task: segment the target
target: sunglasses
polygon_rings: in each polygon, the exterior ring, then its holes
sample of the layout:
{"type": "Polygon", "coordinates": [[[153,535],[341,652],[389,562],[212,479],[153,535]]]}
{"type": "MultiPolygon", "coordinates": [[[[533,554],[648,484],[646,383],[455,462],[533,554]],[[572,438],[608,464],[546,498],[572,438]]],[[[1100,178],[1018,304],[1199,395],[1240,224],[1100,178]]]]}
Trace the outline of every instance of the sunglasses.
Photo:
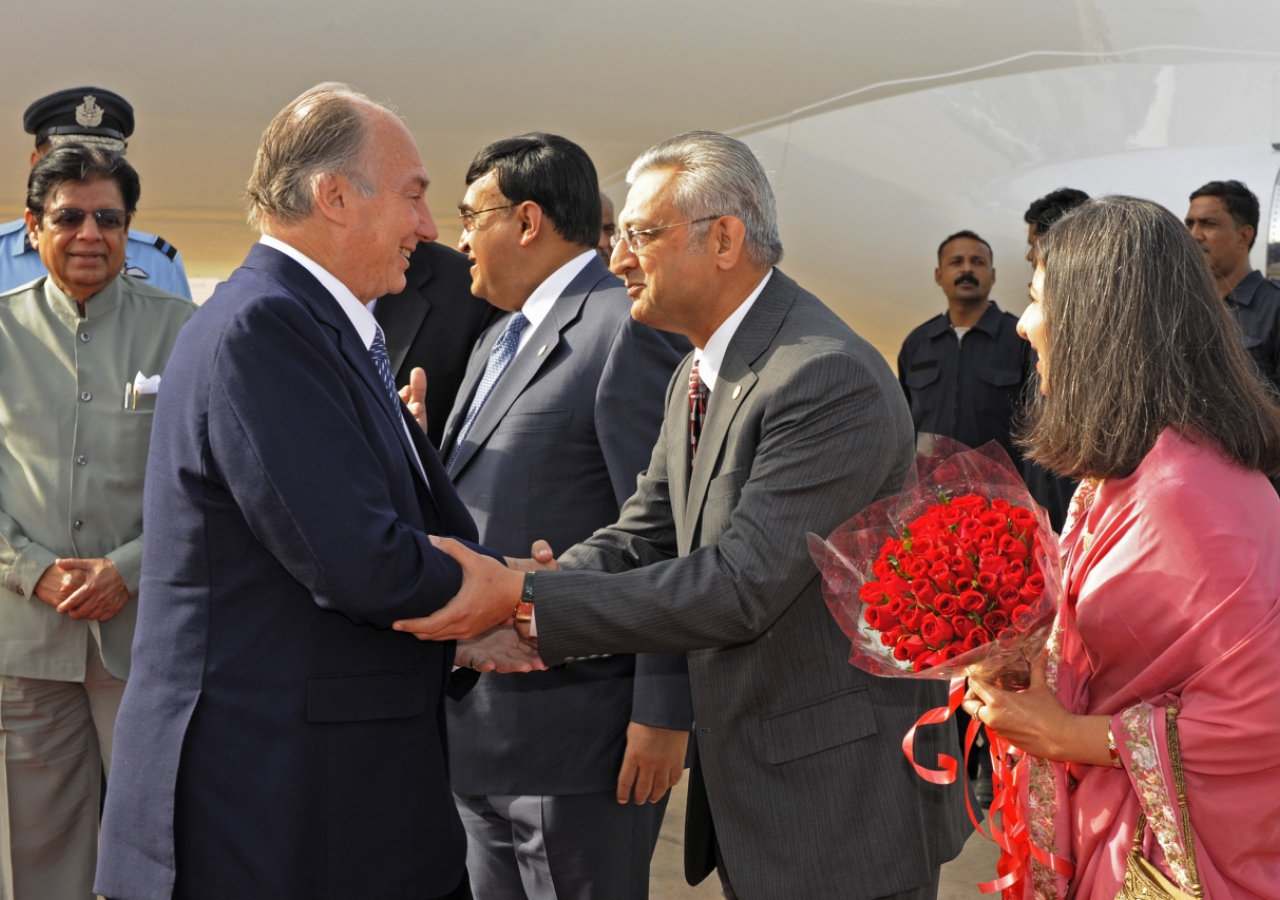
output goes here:
{"type": "Polygon", "coordinates": [[[127,226],[128,216],[125,211],[111,208],[95,210],[91,213],[77,208],[63,208],[48,212],[48,220],[55,229],[70,231],[77,229],[83,225],[87,215],[91,215],[99,229],[106,231],[114,231],[127,226]]]}

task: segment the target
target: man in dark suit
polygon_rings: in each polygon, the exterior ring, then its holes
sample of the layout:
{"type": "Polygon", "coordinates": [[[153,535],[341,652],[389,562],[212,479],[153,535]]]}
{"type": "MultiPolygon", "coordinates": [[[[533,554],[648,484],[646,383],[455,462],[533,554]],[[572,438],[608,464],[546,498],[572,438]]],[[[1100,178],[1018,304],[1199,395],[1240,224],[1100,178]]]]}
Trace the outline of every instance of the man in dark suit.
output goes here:
{"type": "Polygon", "coordinates": [[[457,564],[433,547],[431,534],[475,538],[475,527],[425,437],[396,397],[381,331],[364,303],[403,288],[408,255],[418,242],[438,235],[424,198],[428,180],[413,139],[395,115],[342,85],[319,85],[289,104],[266,129],[249,186],[252,214],[263,240],[180,334],[157,403],[144,503],[147,526],[133,672],[116,725],[116,759],[104,817],[96,891],[117,900],[185,898],[425,898],[449,893],[464,874],[465,838],[448,786],[443,691],[455,654],[450,643],[421,644],[387,629],[394,619],[439,608],[461,584],[457,564]]]}
{"type": "MultiPolygon", "coordinates": [[[[820,577],[807,551],[806,532],[828,533],[872,501],[899,491],[912,461],[914,438],[909,411],[886,360],[819,301],[774,267],[781,255],[771,187],[747,145],[719,134],[694,131],[659,144],[634,163],[612,266],[625,280],[636,320],[687,335],[696,348],[671,382],[662,432],[646,472],[616,523],[563,553],[563,572],[514,573],[450,540],[440,544],[464,564],[464,589],[445,609],[424,620],[396,625],[436,639],[505,621],[516,600],[547,665],[594,653],[688,650],[696,745],[686,825],[686,875],[693,884],[718,867],[726,896],[926,900],[936,896],[940,865],[958,854],[969,831],[961,786],[935,786],[916,775],[902,754],[901,738],[924,710],[945,703],[944,684],[872,677],[848,664],[849,644],[823,602],[820,577]]],[[[936,751],[958,752],[955,729],[943,726],[917,734],[916,756],[932,763],[936,751]]]]}
{"type": "Polygon", "coordinates": [[[409,385],[413,369],[421,368],[425,373],[427,434],[433,446],[438,448],[471,352],[478,338],[503,312],[472,293],[470,267],[466,257],[452,248],[433,242],[421,242],[413,252],[405,275],[406,287],[398,293],[382,297],[372,305],[373,313],[384,333],[397,387],[409,385]]]}
{"type": "MultiPolygon", "coordinates": [[[[664,389],[689,347],[687,341],[634,322],[624,289],[595,253],[601,213],[596,171],[582,148],[557,135],[529,134],[492,143],[477,155],[466,176],[468,188],[460,209],[465,229],[459,246],[473,264],[473,292],[509,313],[488,330],[475,349],[440,449],[451,479],[476,520],[483,544],[519,557],[541,536],[567,547],[614,521],[646,463],[662,422],[664,389]]],[[[477,898],[647,899],[649,866],[671,786],[681,776],[692,717],[684,653],[611,656],[540,673],[484,675],[462,701],[448,704],[453,787],[468,836],[468,871],[477,898]]]]}

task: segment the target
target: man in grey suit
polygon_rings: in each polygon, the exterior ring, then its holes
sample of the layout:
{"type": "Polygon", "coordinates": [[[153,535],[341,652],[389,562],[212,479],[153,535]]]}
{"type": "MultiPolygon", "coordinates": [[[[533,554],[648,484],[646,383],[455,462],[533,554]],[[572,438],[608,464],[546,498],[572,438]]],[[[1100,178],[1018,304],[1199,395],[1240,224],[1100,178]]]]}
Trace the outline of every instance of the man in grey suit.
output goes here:
{"type": "MultiPolygon", "coordinates": [[[[745,898],[933,898],[941,864],[957,856],[969,831],[961,786],[931,785],[914,774],[901,750],[902,737],[923,711],[946,702],[942,683],[871,677],[848,664],[849,646],[823,602],[819,575],[807,552],[805,532],[827,533],[874,500],[899,491],[914,454],[911,417],[893,374],[881,355],[774,265],[781,257],[772,192],[762,167],[745,144],[714,132],[695,132],[668,139],[635,161],[611,267],[624,277],[636,320],[687,335],[696,347],[669,386],[663,429],[645,474],[615,523],[563,553],[563,572],[521,573],[484,560],[452,541],[441,545],[464,565],[464,588],[444,609],[424,619],[396,623],[426,639],[470,634],[516,616],[548,665],[592,653],[688,650],[696,749],[686,827],[686,875],[693,884],[717,867],[726,896],[745,898]]],[[[944,726],[917,734],[916,758],[932,763],[935,751],[958,752],[955,730],[944,726]]]]}
{"type": "MultiPolygon", "coordinates": [[[[441,444],[441,457],[486,546],[521,557],[537,537],[568,547],[612,522],[634,489],[662,424],[664,388],[689,347],[685,340],[633,321],[624,289],[595,253],[601,215],[596,171],[582,148],[557,135],[529,134],[495,142],[479,152],[469,168],[460,215],[465,228],[459,246],[472,263],[472,292],[508,313],[482,335],[470,359],[441,444]]],[[[665,809],[668,789],[682,774],[692,717],[685,653],[615,655],[530,674],[486,674],[462,700],[448,704],[451,781],[468,836],[468,870],[476,897],[599,900],[647,899],[649,865],[665,809]]]]}

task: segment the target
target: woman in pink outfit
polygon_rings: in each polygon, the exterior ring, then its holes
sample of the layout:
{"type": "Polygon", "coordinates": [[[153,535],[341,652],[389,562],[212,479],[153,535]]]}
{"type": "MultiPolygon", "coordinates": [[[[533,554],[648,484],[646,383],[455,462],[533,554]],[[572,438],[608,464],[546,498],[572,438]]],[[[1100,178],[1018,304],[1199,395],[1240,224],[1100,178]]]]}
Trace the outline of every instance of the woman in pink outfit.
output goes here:
{"type": "Polygon", "coordinates": [[[1020,773],[1031,843],[1075,865],[1070,878],[1032,861],[1026,897],[1112,900],[1120,889],[1140,812],[1147,816],[1142,853],[1185,891],[1194,893],[1195,870],[1206,900],[1280,898],[1280,500],[1263,474],[1280,469],[1280,406],[1257,375],[1211,278],[1202,252],[1172,213],[1148,201],[1113,197],[1090,202],[1056,223],[1040,245],[1031,304],[1018,326],[1039,352],[1042,393],[1030,414],[1026,440],[1032,458],[1059,474],[1083,478],[1062,536],[1066,595],[1047,653],[1026,692],[1012,693],[972,680],[964,707],[1026,753],[1020,773]],[[1185,842],[1165,721],[1174,706],[1193,841],[1185,842]]]}

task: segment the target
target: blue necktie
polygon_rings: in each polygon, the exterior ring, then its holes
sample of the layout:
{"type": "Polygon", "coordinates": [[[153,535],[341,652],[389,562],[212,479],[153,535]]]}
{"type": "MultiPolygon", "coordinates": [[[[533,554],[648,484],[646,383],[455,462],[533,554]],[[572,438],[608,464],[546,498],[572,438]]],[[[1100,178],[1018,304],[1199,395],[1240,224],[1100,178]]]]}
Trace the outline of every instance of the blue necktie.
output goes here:
{"type": "Polygon", "coordinates": [[[530,323],[522,312],[516,311],[490,352],[484,373],[468,410],[455,442],[455,447],[446,465],[446,469],[450,468],[457,457],[465,439],[478,416],[485,402],[518,350],[521,332],[530,323]]]}
{"type": "Polygon", "coordinates": [[[400,403],[399,395],[396,389],[382,329],[378,327],[369,348],[369,352],[378,371],[391,401],[393,410],[398,416],[400,403]]]}

